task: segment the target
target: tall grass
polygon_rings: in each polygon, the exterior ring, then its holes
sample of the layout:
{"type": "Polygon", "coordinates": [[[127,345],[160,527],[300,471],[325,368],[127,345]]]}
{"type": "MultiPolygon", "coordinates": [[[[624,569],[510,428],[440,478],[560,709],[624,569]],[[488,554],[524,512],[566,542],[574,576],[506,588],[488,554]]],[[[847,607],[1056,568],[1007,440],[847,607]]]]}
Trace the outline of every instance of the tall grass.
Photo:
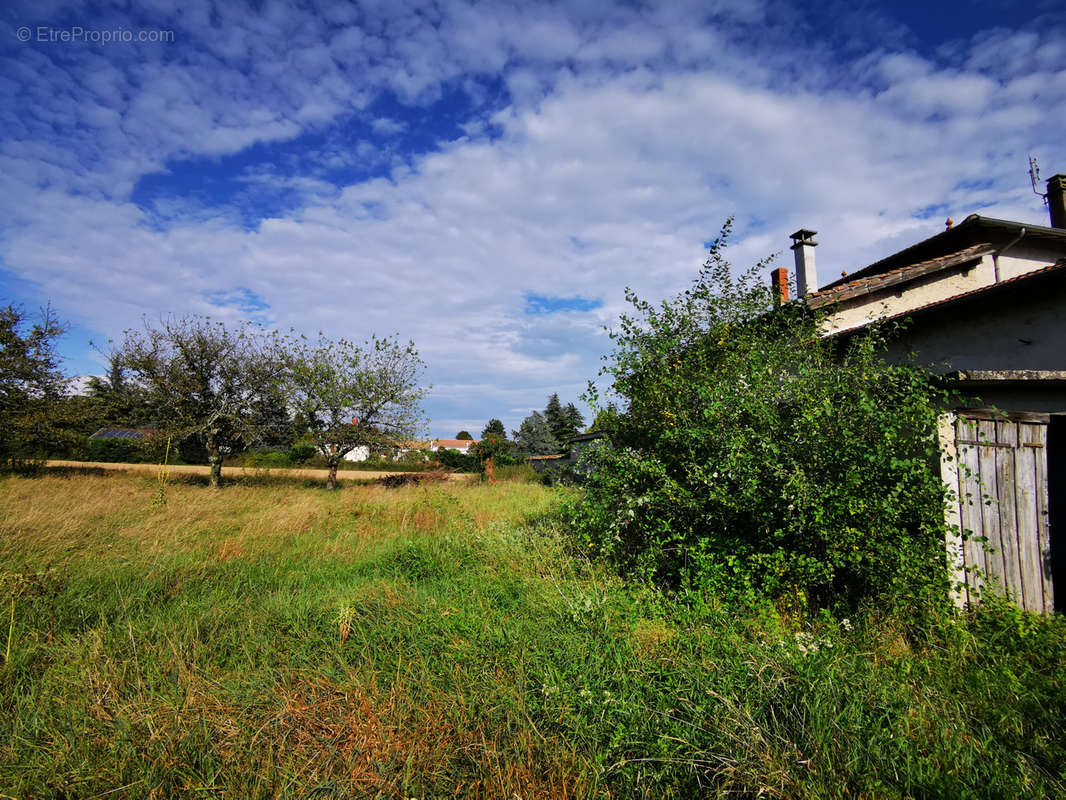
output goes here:
{"type": "Polygon", "coordinates": [[[0,669],[0,793],[18,797],[396,797],[680,797],[730,795],[775,797],[1056,796],[1066,791],[1066,629],[1060,619],[1041,620],[997,605],[969,618],[914,621],[868,613],[850,621],[792,618],[771,607],[738,610],[696,597],[681,602],[615,579],[582,559],[549,515],[554,492],[526,483],[386,489],[364,485],[333,494],[292,481],[237,485],[215,494],[183,481],[169,484],[167,506],[152,505],[154,483],[149,476],[80,476],[0,479],[0,573],[41,576],[16,599],[10,661],[0,669]]]}

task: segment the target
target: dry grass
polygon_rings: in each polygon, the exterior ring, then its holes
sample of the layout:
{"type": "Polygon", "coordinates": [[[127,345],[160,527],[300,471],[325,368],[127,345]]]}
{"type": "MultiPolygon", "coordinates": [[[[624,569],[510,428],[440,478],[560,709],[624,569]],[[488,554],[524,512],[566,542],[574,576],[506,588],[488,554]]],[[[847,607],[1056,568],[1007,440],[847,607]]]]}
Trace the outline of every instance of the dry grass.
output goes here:
{"type": "Polygon", "coordinates": [[[1003,608],[915,633],[913,623],[879,614],[846,624],[793,617],[772,606],[747,610],[714,601],[688,606],[573,557],[563,530],[547,519],[528,527],[521,521],[552,504],[554,492],[538,485],[515,483],[402,487],[355,486],[331,493],[295,480],[231,486],[218,493],[180,480],[170,486],[167,506],[152,506],[156,486],[149,476],[113,474],[0,479],[0,610],[14,609],[11,656],[0,667],[0,797],[97,797],[382,798],[759,797],[1062,796],[1066,781],[1063,726],[1066,635],[1061,619],[1039,620],[1003,608]]]}
{"type": "Polygon", "coordinates": [[[481,502],[490,495],[486,487],[447,483],[395,492],[376,486],[357,485],[332,494],[297,484],[264,486],[234,485],[213,493],[195,484],[171,483],[166,506],[153,506],[156,485],[150,479],[118,474],[50,476],[34,479],[10,477],[0,482],[0,561],[21,569],[60,565],[77,559],[134,556],[140,559],[167,559],[183,554],[227,560],[252,552],[258,556],[309,549],[356,554],[386,538],[462,526],[483,527],[499,519],[519,517],[531,510],[530,501],[545,494],[538,488],[511,484],[491,493],[491,503],[481,502]]]}
{"type": "Polygon", "coordinates": [[[108,473],[0,479],[0,573],[56,568],[54,592],[71,594],[66,606],[37,619],[46,598],[20,598],[15,652],[25,666],[0,671],[0,687],[14,692],[14,681],[26,683],[4,703],[17,730],[0,747],[0,766],[25,760],[18,742],[29,743],[39,762],[27,782],[0,777],[0,792],[30,786],[34,795],[58,794],[62,785],[81,787],[78,794],[122,797],[198,795],[222,787],[241,797],[411,797],[425,794],[490,798],[570,798],[581,783],[579,761],[565,744],[548,744],[530,729],[505,723],[514,689],[506,688],[497,709],[488,713],[455,688],[468,678],[451,657],[443,686],[427,653],[393,641],[408,628],[438,619],[449,623],[461,604],[421,589],[418,580],[453,574],[456,554],[471,554],[485,526],[520,519],[549,499],[542,487],[438,484],[391,489],[365,484],[333,493],[299,484],[232,485],[219,493],[181,481],[170,485],[166,506],[152,505],[156,485],[147,477],[108,473]],[[84,733],[73,740],[63,733],[71,714],[84,733]]]}

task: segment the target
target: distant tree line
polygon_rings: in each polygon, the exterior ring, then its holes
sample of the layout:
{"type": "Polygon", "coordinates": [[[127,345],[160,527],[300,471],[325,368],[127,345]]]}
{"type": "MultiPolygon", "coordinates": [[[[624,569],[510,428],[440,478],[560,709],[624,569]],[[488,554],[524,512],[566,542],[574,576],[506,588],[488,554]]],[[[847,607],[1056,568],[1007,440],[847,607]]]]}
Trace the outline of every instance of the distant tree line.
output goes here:
{"type": "Polygon", "coordinates": [[[305,456],[319,452],[329,470],[328,485],[334,489],[339,461],[358,446],[382,451],[416,435],[423,425],[421,376],[424,366],[412,342],[373,337],[365,343],[282,335],[249,323],[230,325],[196,316],[145,323],[140,329],[126,331],[121,342],[111,351],[108,376],[90,378],[85,396],[70,393],[70,380],[62,375],[55,343],[65,330],[50,308],[32,320],[19,306],[0,308],[0,464],[23,470],[49,456],[92,453],[93,449],[142,448],[155,455],[169,440],[184,460],[211,465],[210,485],[220,486],[223,458],[255,448],[297,449],[305,456]],[[87,435],[102,427],[143,429],[148,439],[140,443],[86,442],[87,435]]]}
{"type": "MultiPolygon", "coordinates": [[[[569,438],[583,431],[584,417],[572,402],[563,407],[557,393],[553,393],[548,399],[544,412],[533,410],[512,433],[513,439],[509,439],[503,422],[497,418],[491,418],[482,430],[479,441],[464,454],[441,446],[434,457],[444,467],[466,471],[483,471],[490,460],[498,466],[523,463],[529,456],[548,455],[562,452],[569,438]]],[[[456,439],[461,440],[473,439],[465,429],[457,434],[456,439]]]]}
{"type": "Polygon", "coordinates": [[[561,452],[569,438],[581,432],[584,425],[584,417],[572,402],[563,407],[557,393],[552,393],[543,412],[533,411],[522,422],[518,430],[512,432],[518,449],[528,455],[547,455],[561,452]]]}

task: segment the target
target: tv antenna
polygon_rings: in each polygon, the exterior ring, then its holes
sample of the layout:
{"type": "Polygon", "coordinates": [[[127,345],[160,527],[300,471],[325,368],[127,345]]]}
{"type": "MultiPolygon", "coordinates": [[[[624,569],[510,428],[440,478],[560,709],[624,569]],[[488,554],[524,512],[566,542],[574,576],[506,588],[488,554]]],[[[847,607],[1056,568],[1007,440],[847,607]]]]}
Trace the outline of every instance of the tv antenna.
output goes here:
{"type": "Polygon", "coordinates": [[[1048,204],[1048,198],[1046,193],[1039,191],[1038,184],[1040,181],[1040,169],[1036,158],[1030,155],[1028,158],[1029,162],[1029,174],[1031,181],[1033,191],[1037,196],[1041,197],[1046,207],[1048,204]]]}

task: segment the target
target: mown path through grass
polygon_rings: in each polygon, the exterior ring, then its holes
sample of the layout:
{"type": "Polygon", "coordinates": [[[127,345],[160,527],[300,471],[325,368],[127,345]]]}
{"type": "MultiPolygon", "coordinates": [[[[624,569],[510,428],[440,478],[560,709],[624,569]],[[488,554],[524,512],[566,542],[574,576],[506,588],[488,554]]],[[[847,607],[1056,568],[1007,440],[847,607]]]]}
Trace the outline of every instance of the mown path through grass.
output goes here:
{"type": "Polygon", "coordinates": [[[1066,787],[1064,625],[999,611],[928,626],[919,636],[902,621],[875,615],[848,622],[786,618],[771,608],[742,611],[710,602],[679,604],[609,576],[573,553],[563,531],[548,521],[526,523],[558,502],[553,491],[527,483],[386,489],[362,486],[331,493],[298,484],[236,485],[217,493],[179,482],[171,487],[166,506],[153,506],[154,485],[148,477],[75,475],[0,479],[0,574],[4,574],[4,620],[14,596],[11,659],[0,670],[0,792],[14,797],[670,797],[731,795],[783,797],[1056,796],[1066,787]]]}
{"type": "MultiPolygon", "coordinates": [[[[160,472],[160,465],[149,463],[90,462],[66,460],[49,460],[42,463],[46,469],[100,472],[129,472],[156,475],[160,472]]],[[[259,467],[226,466],[223,471],[224,479],[232,481],[234,477],[250,477],[308,478],[325,480],[329,473],[328,469],[276,467],[267,468],[259,467]]],[[[405,475],[411,473],[402,471],[396,472],[354,469],[342,469],[341,476],[345,479],[365,482],[393,475],[405,475]]],[[[170,465],[165,468],[171,475],[191,475],[207,477],[210,473],[210,467],[199,465],[170,465]]],[[[476,480],[479,476],[469,473],[446,473],[447,480],[465,482],[476,480]]]]}

